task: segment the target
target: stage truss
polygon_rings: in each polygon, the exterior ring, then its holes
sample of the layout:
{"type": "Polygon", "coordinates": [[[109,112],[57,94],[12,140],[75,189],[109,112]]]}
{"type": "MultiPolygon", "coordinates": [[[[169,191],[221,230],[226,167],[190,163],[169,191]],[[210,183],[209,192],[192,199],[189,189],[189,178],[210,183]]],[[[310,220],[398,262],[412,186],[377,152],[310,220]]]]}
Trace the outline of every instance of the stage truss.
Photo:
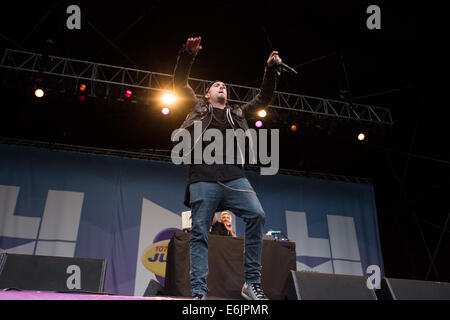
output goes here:
{"type": "MultiPolygon", "coordinates": [[[[85,61],[11,49],[6,49],[3,55],[0,66],[5,69],[31,72],[40,74],[86,81],[93,83],[101,83],[120,86],[126,88],[137,88],[162,92],[171,91],[172,75],[85,61]]],[[[299,112],[316,115],[345,119],[391,126],[393,122],[390,109],[381,107],[360,104],[290,93],[276,91],[269,108],[299,112]]],[[[227,83],[228,91],[228,100],[233,103],[240,104],[247,102],[257,94],[260,89],[256,88],[227,83]]],[[[202,96],[206,89],[213,81],[189,78],[189,83],[198,97],[202,96]]],[[[90,86],[91,90],[88,94],[95,96],[94,86],[90,86]]]]}

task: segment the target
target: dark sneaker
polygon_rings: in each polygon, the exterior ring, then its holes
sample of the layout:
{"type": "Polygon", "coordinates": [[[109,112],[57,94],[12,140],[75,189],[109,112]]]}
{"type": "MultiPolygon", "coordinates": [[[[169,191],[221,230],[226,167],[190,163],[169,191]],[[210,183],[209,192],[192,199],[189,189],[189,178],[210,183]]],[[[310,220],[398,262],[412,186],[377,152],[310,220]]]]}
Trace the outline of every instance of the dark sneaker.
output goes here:
{"type": "Polygon", "coordinates": [[[194,300],[206,300],[206,296],[202,294],[194,294],[192,298],[194,300]]]}
{"type": "Polygon", "coordinates": [[[267,296],[264,293],[261,287],[261,284],[257,283],[244,283],[241,293],[242,297],[243,297],[248,300],[269,300],[267,296]]]}

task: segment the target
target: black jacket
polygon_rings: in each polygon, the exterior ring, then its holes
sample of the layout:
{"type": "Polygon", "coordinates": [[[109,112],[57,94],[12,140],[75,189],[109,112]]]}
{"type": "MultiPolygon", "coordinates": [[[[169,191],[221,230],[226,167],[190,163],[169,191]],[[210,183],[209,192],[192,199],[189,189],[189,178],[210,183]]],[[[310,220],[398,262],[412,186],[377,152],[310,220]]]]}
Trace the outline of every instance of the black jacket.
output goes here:
{"type": "MultiPolygon", "coordinates": [[[[197,99],[194,92],[188,83],[189,74],[196,55],[192,54],[183,46],[179,53],[174,72],[173,83],[173,88],[176,94],[184,98],[186,102],[192,109],[182,124],[180,128],[189,128],[196,120],[202,120],[203,129],[207,129],[212,117],[212,110],[208,103],[205,99],[197,99]]],[[[271,102],[276,86],[277,86],[280,73],[280,69],[275,66],[270,67],[266,65],[262,84],[259,93],[250,101],[242,105],[229,105],[231,119],[235,128],[240,127],[245,131],[249,128],[243,112],[258,107],[265,107],[271,102]]]]}

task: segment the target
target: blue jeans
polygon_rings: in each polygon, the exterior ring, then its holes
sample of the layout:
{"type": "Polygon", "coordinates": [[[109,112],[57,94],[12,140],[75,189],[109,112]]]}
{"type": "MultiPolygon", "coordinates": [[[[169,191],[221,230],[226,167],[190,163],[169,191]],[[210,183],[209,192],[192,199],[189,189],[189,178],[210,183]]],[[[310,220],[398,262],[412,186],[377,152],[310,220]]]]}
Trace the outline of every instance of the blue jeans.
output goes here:
{"type": "Polygon", "coordinates": [[[244,220],[246,224],[245,233],[245,244],[244,265],[245,271],[244,276],[246,283],[261,283],[261,258],[263,231],[265,219],[265,214],[255,192],[249,182],[246,178],[240,178],[231,181],[223,182],[198,182],[190,184],[190,199],[192,222],[192,227],[190,235],[190,278],[192,290],[192,295],[197,294],[201,294],[206,295],[208,291],[206,281],[208,270],[208,236],[214,214],[219,206],[225,208],[244,220]]]}

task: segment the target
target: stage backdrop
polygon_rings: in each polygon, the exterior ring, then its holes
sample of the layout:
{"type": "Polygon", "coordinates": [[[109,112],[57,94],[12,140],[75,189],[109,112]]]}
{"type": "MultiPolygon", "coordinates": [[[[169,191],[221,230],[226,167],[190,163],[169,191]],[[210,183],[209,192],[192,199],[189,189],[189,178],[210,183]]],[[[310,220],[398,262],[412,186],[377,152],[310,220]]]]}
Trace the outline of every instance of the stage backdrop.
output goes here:
{"type": "MultiPolygon", "coordinates": [[[[12,146],[0,145],[0,252],[87,258],[106,258],[108,262],[105,287],[106,292],[124,295],[143,295],[150,280],[155,279],[164,284],[167,245],[172,233],[181,229],[181,212],[189,209],[183,205],[187,168],[167,163],[12,146]]],[[[371,274],[369,266],[378,265],[383,276],[383,264],[379,236],[373,186],[366,185],[279,175],[273,176],[261,176],[257,173],[247,172],[247,176],[258,195],[266,214],[265,232],[272,230],[281,231],[296,243],[297,270],[311,270],[321,272],[358,275],[371,274]]],[[[244,224],[239,218],[235,223],[238,236],[244,236],[244,224]]]]}

